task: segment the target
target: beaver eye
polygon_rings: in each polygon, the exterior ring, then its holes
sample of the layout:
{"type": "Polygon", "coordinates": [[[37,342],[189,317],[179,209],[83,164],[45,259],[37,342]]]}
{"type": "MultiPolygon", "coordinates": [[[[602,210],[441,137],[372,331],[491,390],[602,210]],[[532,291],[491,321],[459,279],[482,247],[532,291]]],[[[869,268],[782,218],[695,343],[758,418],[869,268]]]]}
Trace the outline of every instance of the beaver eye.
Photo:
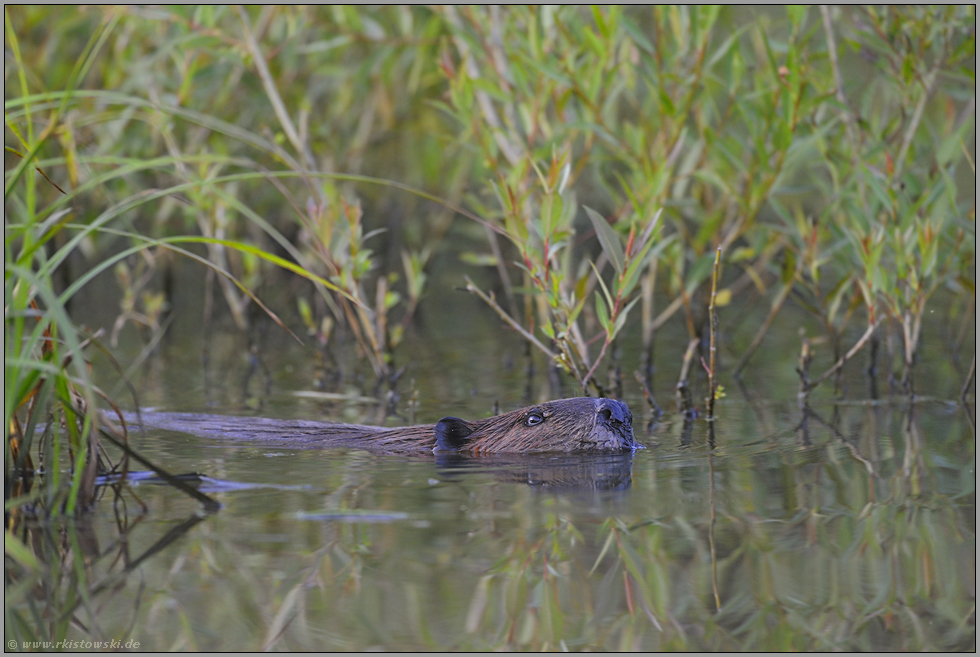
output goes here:
{"type": "Polygon", "coordinates": [[[534,412],[536,413],[531,413],[526,417],[524,422],[526,426],[534,426],[543,422],[545,417],[542,414],[534,412]]]}

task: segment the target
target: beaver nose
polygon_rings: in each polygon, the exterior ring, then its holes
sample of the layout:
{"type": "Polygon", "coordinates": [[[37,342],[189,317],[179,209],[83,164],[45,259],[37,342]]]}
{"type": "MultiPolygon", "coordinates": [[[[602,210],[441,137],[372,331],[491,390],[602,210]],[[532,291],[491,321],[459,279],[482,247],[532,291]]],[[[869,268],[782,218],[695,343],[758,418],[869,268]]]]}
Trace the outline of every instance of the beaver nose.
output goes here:
{"type": "Polygon", "coordinates": [[[611,422],[625,424],[631,427],[632,419],[631,414],[627,405],[619,401],[610,399],[598,399],[597,414],[607,422],[611,422]]]}

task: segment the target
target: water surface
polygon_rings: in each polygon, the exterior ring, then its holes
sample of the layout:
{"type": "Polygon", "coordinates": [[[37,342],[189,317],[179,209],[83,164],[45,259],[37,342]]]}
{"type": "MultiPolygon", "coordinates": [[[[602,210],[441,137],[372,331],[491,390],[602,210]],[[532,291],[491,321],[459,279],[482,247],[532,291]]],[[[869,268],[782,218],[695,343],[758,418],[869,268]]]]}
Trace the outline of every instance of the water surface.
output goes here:
{"type": "MultiPolygon", "coordinates": [[[[672,399],[684,336],[665,331],[659,340],[654,394],[667,411],[656,423],[631,375],[639,359],[626,347],[620,355],[636,436],[647,448],[628,455],[467,458],[381,456],[354,449],[302,450],[150,429],[132,438],[135,449],[172,473],[199,473],[198,487],[222,504],[215,514],[178,489],[144,480],[119,493],[108,487],[94,514],[62,526],[29,530],[67,548],[45,553],[67,573],[52,595],[74,600],[71,554],[84,554],[90,595],[76,601],[67,637],[138,641],[140,650],[651,650],[975,650],[975,406],[895,397],[870,404],[835,400],[832,389],[816,391],[809,409],[797,403],[794,367],[796,336],[774,334],[768,350],[786,357],[749,370],[744,391],[727,378],[716,421],[683,418],[672,399]]],[[[521,342],[464,294],[457,306],[423,311],[399,356],[406,366],[391,416],[348,371],[325,399],[311,394],[312,352],[270,332],[259,355],[269,374],[247,378],[248,352],[241,335],[216,333],[205,372],[194,322],[174,324],[173,335],[133,375],[141,406],[167,411],[389,424],[430,423],[447,414],[472,419],[488,415],[495,403],[504,411],[554,397],[540,359],[529,380],[521,342]]],[[[919,388],[940,399],[959,389],[943,359],[922,363],[919,388]]],[[[859,364],[844,373],[843,399],[864,399],[867,382],[859,364]]],[[[695,400],[704,395],[703,375],[694,378],[695,400]]],[[[576,396],[566,379],[561,395],[576,396]]]]}
{"type": "MultiPolygon", "coordinates": [[[[722,404],[712,437],[707,423],[669,414],[647,435],[637,427],[646,448],[632,455],[457,458],[376,456],[356,449],[304,450],[248,445],[150,429],[141,444],[144,454],[176,471],[206,473],[202,488],[223,504],[123,579],[121,588],[100,597],[99,625],[106,636],[137,636],[146,649],[432,650],[437,649],[793,649],[846,650],[971,649],[974,644],[975,480],[971,431],[965,409],[939,404],[895,405],[821,407],[806,415],[794,405],[747,406],[730,400],[722,404]]],[[[130,511],[125,550],[130,560],[201,510],[199,504],[167,486],[140,483],[133,491],[149,506],[144,517],[130,511]]],[[[94,570],[101,575],[121,570],[113,505],[103,503],[92,522],[100,550],[94,570]]]]}

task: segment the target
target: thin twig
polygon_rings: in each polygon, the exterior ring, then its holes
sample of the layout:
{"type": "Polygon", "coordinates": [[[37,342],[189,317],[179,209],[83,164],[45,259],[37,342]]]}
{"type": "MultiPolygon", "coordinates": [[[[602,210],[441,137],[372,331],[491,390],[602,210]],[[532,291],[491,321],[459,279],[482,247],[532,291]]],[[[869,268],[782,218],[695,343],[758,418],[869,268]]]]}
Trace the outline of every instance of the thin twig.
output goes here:
{"type": "Polygon", "coordinates": [[[648,273],[641,278],[642,313],[641,317],[642,321],[643,369],[644,385],[648,388],[653,385],[652,379],[654,348],[653,314],[655,309],[655,290],[658,262],[658,258],[654,257],[648,266],[648,273]]]}
{"type": "Polygon", "coordinates": [[[501,308],[492,295],[488,295],[481,290],[466,276],[466,290],[477,295],[488,305],[508,324],[522,335],[528,341],[553,360],[557,360],[557,355],[549,349],[530,333],[525,329],[502,308],[501,308]]]}
{"type": "Polygon", "coordinates": [[[805,405],[809,392],[811,389],[809,378],[809,368],[813,358],[813,353],[811,349],[810,342],[806,336],[802,337],[801,351],[798,360],[798,366],[796,370],[800,378],[800,389],[798,393],[798,397],[805,405]]]}
{"type": "MultiPolygon", "coordinates": [[[[39,167],[35,165],[35,170],[60,192],[64,195],[68,195],[62,188],[49,178],[49,176],[39,167]]],[[[11,147],[5,146],[5,151],[23,159],[23,155],[11,147]]]]}
{"type": "Polygon", "coordinates": [[[587,386],[599,364],[602,360],[611,341],[607,338],[603,343],[603,345],[599,353],[591,367],[581,382],[584,391],[587,387],[587,386]]]}
{"type": "Polygon", "coordinates": [[[844,364],[858,352],[867,342],[870,339],[881,320],[879,319],[869,326],[866,331],[850,350],[829,369],[813,381],[807,384],[807,392],[808,392],[827,379],[844,366],[844,364]]]}
{"type": "Polygon", "coordinates": [[[901,147],[895,163],[893,180],[899,179],[912,141],[917,130],[926,105],[934,91],[939,77],[939,73],[946,59],[945,47],[942,56],[937,57],[932,68],[923,81],[924,91],[916,106],[910,123],[904,135],[901,147]]]}
{"type": "Polygon", "coordinates": [[[719,276],[721,249],[720,246],[716,251],[713,270],[712,285],[709,307],[709,326],[710,336],[709,359],[709,381],[708,420],[714,420],[714,407],[716,392],[716,336],[718,320],[717,321],[716,307],[717,285],[719,276]]]}
{"type": "Polygon", "coordinates": [[[484,227],[494,260],[496,265],[497,271],[504,289],[508,304],[508,309],[511,314],[516,314],[516,303],[513,292],[513,287],[496,233],[488,225],[484,225],[484,227]]]}
{"type": "Polygon", "coordinates": [[[976,369],[976,354],[974,354],[968,375],[961,389],[960,399],[964,401],[967,399],[970,387],[975,377],[976,369]]]}
{"type": "Polygon", "coordinates": [[[303,159],[305,168],[309,169],[313,167],[314,160],[308,145],[301,140],[285,105],[278,91],[264,56],[252,31],[250,21],[246,12],[242,6],[238,6],[237,9],[243,25],[245,40],[253,59],[263,86],[286,136],[303,159]]]}
{"type": "Polygon", "coordinates": [[[700,343],[700,339],[694,338],[689,341],[682,363],[682,367],[676,387],[676,394],[679,411],[686,414],[691,409],[690,396],[687,382],[687,378],[695,351],[700,343]]]}
{"type": "MultiPolygon", "coordinates": [[[[98,432],[120,449],[128,456],[154,472],[158,476],[166,483],[202,503],[205,511],[211,513],[218,511],[221,507],[220,503],[189,485],[160,467],[149,461],[138,453],[131,449],[127,443],[114,435],[111,431],[101,427],[98,432]]],[[[107,421],[104,425],[113,429],[112,423],[107,421]]]]}
{"type": "Polygon", "coordinates": [[[690,340],[685,352],[682,363],[682,366],[677,386],[679,388],[687,386],[687,378],[693,358],[694,352],[700,342],[700,340],[696,338],[690,340]]]}
{"type": "Polygon", "coordinates": [[[769,313],[750,345],[733,370],[733,376],[738,378],[751,357],[761,344],[777,314],[788,297],[793,288],[793,284],[786,284],[777,296],[769,313]]]}
{"type": "MultiPolygon", "coordinates": [[[[862,455],[856,446],[847,440],[837,427],[826,421],[817,413],[807,406],[805,408],[807,413],[821,424],[830,430],[834,436],[847,448],[853,458],[864,466],[872,480],[877,477],[876,469],[874,463],[862,455]]],[[[873,496],[873,485],[871,491],[873,496]]]]}
{"type": "Polygon", "coordinates": [[[636,380],[641,387],[641,389],[648,403],[658,418],[662,413],[662,411],[656,402],[648,386],[643,375],[640,371],[635,371],[634,376],[636,380]]]}
{"type": "Polygon", "coordinates": [[[842,113],[849,141],[857,150],[858,142],[855,121],[855,115],[844,93],[844,84],[839,65],[836,41],[833,30],[829,5],[820,5],[820,9],[827,41],[827,48],[836,89],[835,94],[838,102],[847,110],[842,113]]]}

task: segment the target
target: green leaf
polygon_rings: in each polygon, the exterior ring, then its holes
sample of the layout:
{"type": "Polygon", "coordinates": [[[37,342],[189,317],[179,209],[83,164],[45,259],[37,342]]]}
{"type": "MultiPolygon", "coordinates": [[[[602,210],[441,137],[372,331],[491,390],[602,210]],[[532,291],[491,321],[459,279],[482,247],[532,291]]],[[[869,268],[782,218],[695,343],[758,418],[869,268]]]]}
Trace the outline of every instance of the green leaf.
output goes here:
{"type": "Polygon", "coordinates": [[[577,303],[568,317],[567,324],[572,325],[577,320],[578,316],[583,308],[586,300],[585,298],[581,298],[577,303]]]}
{"type": "Polygon", "coordinates": [[[671,98],[662,87],[658,88],[658,92],[662,110],[665,115],[671,117],[675,116],[676,112],[676,108],[671,98]]]}
{"type": "Polygon", "coordinates": [[[622,23],[624,29],[629,35],[635,44],[642,50],[649,54],[654,54],[655,50],[652,44],[643,33],[641,29],[629,18],[624,16],[622,23]]]}
{"type": "Polygon", "coordinates": [[[5,529],[4,537],[5,539],[4,553],[22,566],[32,571],[37,572],[40,567],[33,553],[29,548],[10,532],[5,529]]]}
{"type": "MultiPolygon", "coordinates": [[[[738,39],[751,25],[744,25],[727,37],[725,41],[718,47],[714,53],[708,60],[705,69],[709,70],[719,61],[723,59],[730,59],[729,54],[738,39]]],[[[736,52],[732,56],[741,56],[736,52]]]]}
{"type": "Polygon", "coordinates": [[[311,306],[305,297],[298,297],[297,300],[298,309],[302,320],[305,326],[311,331],[316,331],[316,326],[313,317],[311,306]]]}
{"type": "Polygon", "coordinates": [[[973,129],[976,118],[972,116],[942,142],[936,154],[937,163],[943,168],[963,152],[963,148],[968,132],[973,129]]]}
{"type": "Polygon", "coordinates": [[[561,217],[563,210],[563,202],[561,196],[553,191],[545,196],[541,208],[541,219],[544,237],[550,237],[555,230],[560,224],[561,217]]]}
{"type": "Polygon", "coordinates": [[[608,310],[602,296],[598,294],[595,295],[596,301],[597,318],[599,323],[607,333],[611,332],[611,327],[608,310]]]}
{"type": "Polygon", "coordinates": [[[806,6],[802,5],[787,5],[786,7],[787,15],[795,31],[797,30],[805,15],[806,11],[806,6]]]}
{"type": "Polygon", "coordinates": [[[595,274],[600,287],[609,307],[612,308],[614,304],[613,300],[608,288],[599,273],[594,264],[594,263],[589,262],[595,274]]]}
{"type": "Polygon", "coordinates": [[[597,237],[604,252],[612,264],[617,274],[622,274],[625,264],[625,257],[624,248],[620,236],[610,224],[599,214],[587,206],[583,206],[595,230],[597,237]]]}
{"type": "MultiPolygon", "coordinates": [[[[646,241],[642,245],[639,252],[634,256],[622,277],[622,285],[617,292],[624,298],[628,297],[634,288],[639,279],[639,275],[646,262],[650,259],[648,255],[652,253],[655,254],[661,252],[666,245],[672,240],[673,236],[659,242],[656,249],[650,251],[656,241],[652,237],[652,230],[649,225],[643,237],[646,241]]],[[[654,227],[656,222],[662,210],[657,213],[652,223],[654,227]]]]}

